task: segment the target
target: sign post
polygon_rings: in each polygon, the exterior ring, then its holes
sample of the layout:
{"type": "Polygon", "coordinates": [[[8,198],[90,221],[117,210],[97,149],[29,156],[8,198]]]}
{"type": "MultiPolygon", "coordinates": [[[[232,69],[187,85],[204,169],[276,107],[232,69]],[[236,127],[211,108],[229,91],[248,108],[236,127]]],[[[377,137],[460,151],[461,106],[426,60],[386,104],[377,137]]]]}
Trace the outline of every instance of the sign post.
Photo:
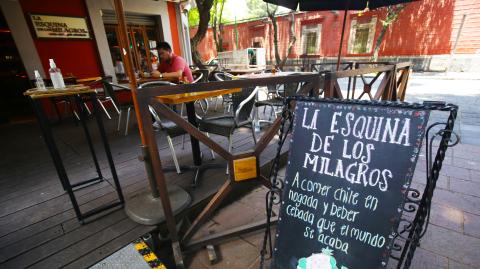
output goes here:
{"type": "Polygon", "coordinates": [[[370,104],[339,102],[317,102],[316,101],[297,101],[293,123],[293,132],[278,223],[272,268],[279,269],[289,268],[296,269],[319,268],[385,268],[387,264],[403,211],[405,201],[421,147],[429,114],[429,109],[395,106],[377,106],[370,104]]]}

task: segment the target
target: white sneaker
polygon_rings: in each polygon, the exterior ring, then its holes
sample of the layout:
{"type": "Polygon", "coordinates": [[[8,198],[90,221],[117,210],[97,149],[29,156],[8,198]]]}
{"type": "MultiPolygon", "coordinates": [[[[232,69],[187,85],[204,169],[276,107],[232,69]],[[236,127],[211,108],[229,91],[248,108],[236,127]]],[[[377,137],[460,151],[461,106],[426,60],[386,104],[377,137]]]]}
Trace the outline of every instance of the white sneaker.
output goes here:
{"type": "Polygon", "coordinates": [[[154,130],[160,130],[160,128],[161,128],[159,123],[156,121],[152,124],[154,130]]]}

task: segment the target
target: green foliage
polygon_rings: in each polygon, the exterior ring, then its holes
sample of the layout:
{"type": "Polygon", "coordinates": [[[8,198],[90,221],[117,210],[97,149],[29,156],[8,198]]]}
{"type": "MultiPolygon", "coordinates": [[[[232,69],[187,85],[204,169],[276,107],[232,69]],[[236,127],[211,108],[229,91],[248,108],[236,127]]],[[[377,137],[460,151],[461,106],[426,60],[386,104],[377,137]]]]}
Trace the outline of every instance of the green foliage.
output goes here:
{"type": "MultiPolygon", "coordinates": [[[[218,17],[221,19],[221,23],[227,23],[233,21],[232,19],[225,16],[225,14],[220,14],[223,13],[223,5],[229,0],[214,0],[212,8],[210,10],[211,19],[209,23],[209,25],[213,24],[212,21],[213,20],[218,17]]],[[[197,7],[193,8],[189,11],[188,16],[189,26],[192,27],[198,26],[200,17],[199,12],[197,7]]]]}
{"type": "Polygon", "coordinates": [[[403,4],[399,4],[397,5],[389,6],[385,9],[387,9],[387,14],[385,19],[381,21],[383,27],[387,27],[389,26],[397,20],[400,13],[405,7],[407,5],[403,4]]]}
{"type": "MultiPolygon", "coordinates": [[[[229,18],[226,18],[224,13],[223,12],[223,8],[227,0],[214,0],[214,1],[211,11],[210,9],[211,18],[217,18],[216,19],[218,24],[229,22],[233,21],[229,18]]],[[[212,19],[211,20],[211,25],[212,23],[212,19]]]]}
{"type": "Polygon", "coordinates": [[[198,8],[194,7],[196,8],[192,8],[188,13],[188,19],[189,25],[190,27],[197,26],[198,26],[199,22],[200,19],[199,14],[198,8]]]}
{"type": "Polygon", "coordinates": [[[246,2],[249,12],[249,16],[247,17],[252,18],[265,17],[268,15],[267,12],[266,3],[261,0],[247,0],[246,2]]]}

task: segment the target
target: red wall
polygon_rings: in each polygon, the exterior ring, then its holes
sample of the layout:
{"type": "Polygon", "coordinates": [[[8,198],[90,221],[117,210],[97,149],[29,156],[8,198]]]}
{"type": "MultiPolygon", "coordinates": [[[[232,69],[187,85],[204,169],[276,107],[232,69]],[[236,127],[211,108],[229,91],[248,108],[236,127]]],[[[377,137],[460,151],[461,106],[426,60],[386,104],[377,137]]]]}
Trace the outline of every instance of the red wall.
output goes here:
{"type": "MultiPolygon", "coordinates": [[[[58,66],[62,71],[63,77],[72,75],[78,78],[94,77],[102,74],[102,70],[97,51],[96,43],[94,39],[84,40],[63,40],[37,39],[30,26],[30,30],[38,53],[45,71],[48,75],[49,64],[48,59],[53,58],[58,66]]],[[[29,13],[44,13],[44,14],[85,17],[89,17],[84,0],[41,0],[20,0],[21,5],[28,23],[31,23],[29,13]]],[[[92,30],[91,34],[93,38],[92,30]]]]}
{"type": "Polygon", "coordinates": [[[175,5],[177,4],[170,2],[167,3],[167,4],[170,27],[172,38],[172,48],[173,50],[176,54],[181,56],[183,52],[181,51],[180,46],[180,41],[178,31],[176,16],[175,5]]]}
{"type": "MultiPolygon", "coordinates": [[[[456,38],[461,20],[464,13],[469,12],[455,53],[480,53],[480,0],[424,0],[416,2],[409,3],[399,16],[398,20],[391,25],[385,36],[379,52],[379,56],[409,56],[449,54],[456,38]]],[[[301,52],[301,25],[307,23],[322,24],[321,40],[318,57],[337,57],[340,40],[343,12],[319,11],[295,14],[295,24],[296,42],[292,54],[288,57],[297,58],[301,52]]],[[[255,37],[261,36],[267,52],[267,59],[274,59],[273,33],[271,24],[268,19],[241,23],[237,25],[239,33],[239,48],[251,47],[255,37]],[[259,35],[259,27],[263,29],[259,35]]],[[[384,7],[377,10],[364,13],[360,18],[356,12],[350,12],[347,19],[344,43],[342,47],[342,55],[351,56],[371,56],[372,54],[357,55],[347,54],[348,41],[351,20],[356,17],[358,21],[365,20],[369,21],[373,16],[377,16],[377,23],[374,44],[381,30],[381,20],[385,18],[386,12],[384,7]]],[[[279,29],[279,49],[283,58],[287,47],[290,21],[284,16],[277,18],[279,29]]],[[[198,49],[204,60],[215,57],[216,53],[211,28],[206,37],[200,44],[198,49]]],[[[223,36],[226,50],[234,50],[234,25],[225,25],[223,36]]],[[[195,33],[197,29],[191,29],[191,36],[195,33]]]]}

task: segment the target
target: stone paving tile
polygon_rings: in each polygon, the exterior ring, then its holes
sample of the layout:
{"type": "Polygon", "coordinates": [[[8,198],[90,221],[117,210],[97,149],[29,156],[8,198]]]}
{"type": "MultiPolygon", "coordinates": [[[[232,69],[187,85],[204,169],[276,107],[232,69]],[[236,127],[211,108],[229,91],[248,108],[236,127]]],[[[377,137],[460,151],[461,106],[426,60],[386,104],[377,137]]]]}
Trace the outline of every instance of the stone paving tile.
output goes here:
{"type": "Polygon", "coordinates": [[[237,201],[224,208],[220,209],[216,215],[212,218],[216,223],[220,223],[220,225],[226,228],[231,228],[242,225],[250,223],[260,219],[264,218],[264,213],[259,208],[253,209],[247,206],[243,203],[237,201]]]}
{"type": "Polygon", "coordinates": [[[453,206],[458,209],[473,214],[480,215],[480,198],[468,195],[458,193],[441,189],[436,189],[434,193],[433,199],[433,203],[437,203],[448,206],[453,206]]]}
{"type": "Polygon", "coordinates": [[[444,175],[446,176],[453,177],[466,180],[471,180],[470,169],[463,168],[459,167],[451,166],[442,166],[442,168],[440,172],[440,175],[444,175]]]}
{"type": "Polygon", "coordinates": [[[476,266],[471,266],[460,263],[451,259],[449,259],[449,269],[478,269],[478,265],[476,266]]]}
{"type": "Polygon", "coordinates": [[[469,195],[479,197],[480,199],[480,182],[471,181],[459,179],[451,177],[450,180],[450,190],[456,192],[469,195]]]}
{"type": "MultiPolygon", "coordinates": [[[[425,171],[415,171],[412,181],[414,183],[419,183],[423,185],[427,184],[426,183],[426,175],[425,171]]],[[[449,177],[442,175],[441,174],[437,180],[437,184],[436,187],[439,188],[447,190],[449,189],[449,181],[450,181],[449,177]]]]}
{"type": "Polygon", "coordinates": [[[448,260],[447,258],[431,252],[426,250],[422,248],[417,248],[414,255],[411,266],[409,267],[412,269],[449,269],[448,266],[448,260]]]}
{"type": "Polygon", "coordinates": [[[434,225],[430,225],[421,243],[422,248],[443,256],[448,257],[467,265],[474,266],[480,265],[480,239],[468,236],[434,225]]]}
{"type": "MultiPolygon", "coordinates": [[[[464,213],[464,233],[467,235],[473,236],[479,238],[480,238],[480,216],[467,213],[464,213]]],[[[479,266],[480,268],[480,263],[479,266]]]]}
{"type": "Polygon", "coordinates": [[[476,182],[480,182],[480,171],[476,170],[470,170],[470,178],[471,180],[476,182]]]}
{"type": "Polygon", "coordinates": [[[458,167],[476,170],[480,170],[480,160],[474,160],[468,159],[468,156],[464,156],[467,158],[463,158],[457,157],[453,159],[453,166],[458,167]]]}
{"type": "Polygon", "coordinates": [[[236,240],[224,243],[218,246],[217,253],[221,256],[221,261],[211,266],[208,259],[207,251],[203,250],[196,253],[191,262],[189,268],[192,269],[204,269],[202,268],[222,269],[226,268],[233,269],[243,269],[248,268],[256,261],[259,254],[258,249],[240,238],[236,240]]]}
{"type": "Polygon", "coordinates": [[[456,231],[463,234],[464,226],[464,212],[454,208],[448,206],[437,204],[432,204],[431,210],[430,223],[439,226],[456,231]]]}

